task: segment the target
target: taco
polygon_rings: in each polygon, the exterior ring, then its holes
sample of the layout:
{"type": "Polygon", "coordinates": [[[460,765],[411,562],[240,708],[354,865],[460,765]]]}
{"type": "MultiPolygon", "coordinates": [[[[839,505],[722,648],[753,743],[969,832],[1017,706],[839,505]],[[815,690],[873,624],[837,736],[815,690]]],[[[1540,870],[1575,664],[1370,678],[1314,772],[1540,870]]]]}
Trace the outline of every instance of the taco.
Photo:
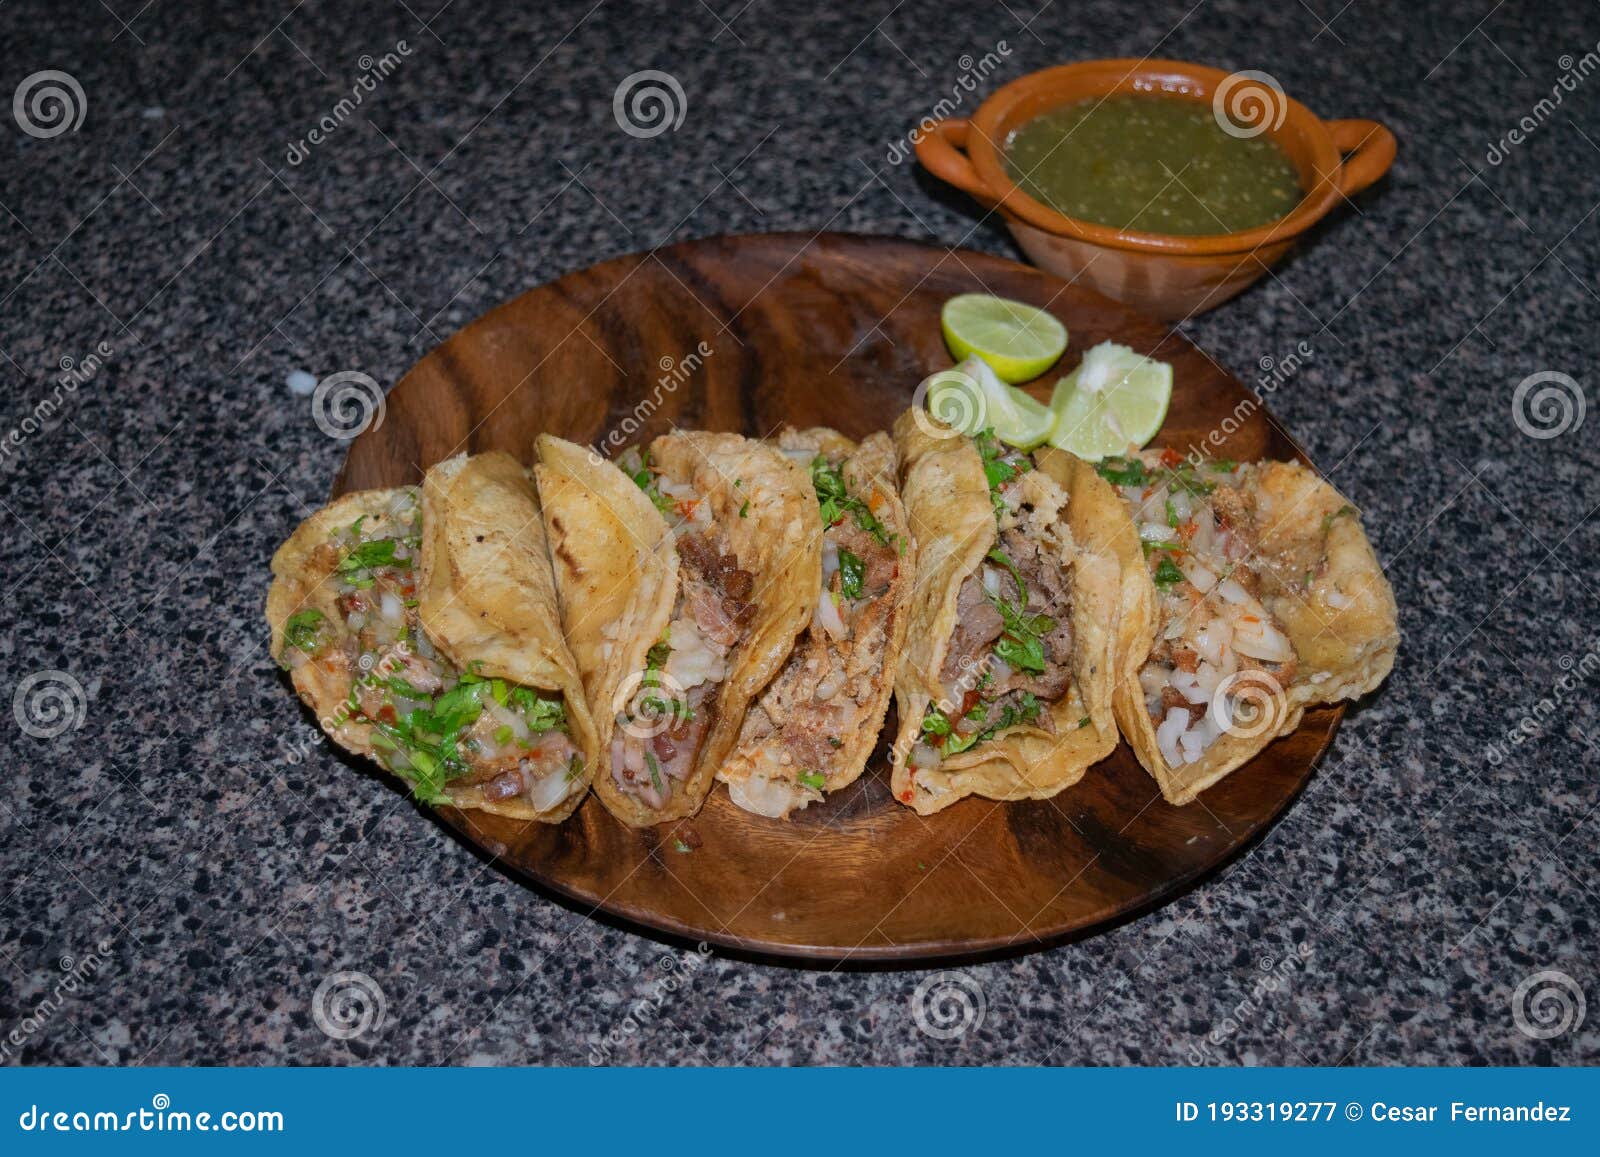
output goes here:
{"type": "Polygon", "coordinates": [[[1114,705],[1122,732],[1169,802],[1184,805],[1260,751],[1272,740],[1296,729],[1307,705],[1357,698],[1380,684],[1393,666],[1399,640],[1394,597],[1353,506],[1311,470],[1295,462],[1188,461],[1171,450],[1103,461],[1096,469],[1118,489],[1142,543],[1157,611],[1154,645],[1134,679],[1119,682],[1114,705]]]}
{"type": "Polygon", "coordinates": [[[1137,542],[1111,488],[1084,462],[1054,449],[1028,454],[1002,443],[989,430],[969,438],[917,409],[901,415],[893,431],[902,462],[902,493],[918,562],[908,642],[895,676],[900,728],[891,755],[894,798],[927,815],[973,793],[999,800],[1049,797],[1071,785],[1118,743],[1110,701],[1117,671],[1131,669],[1131,653],[1149,644],[1150,606],[1142,591],[1137,542]]]}
{"type": "Polygon", "coordinates": [[[562,615],[609,763],[596,777],[596,790],[611,813],[630,826],[647,826],[697,813],[737,738],[750,703],[779,670],[811,615],[820,579],[820,519],[805,468],[770,446],[733,434],[677,431],[622,456],[620,468],[589,450],[547,435],[538,438],[538,477],[552,546],[562,615]]]}
{"type": "Polygon", "coordinates": [[[779,819],[854,782],[862,773],[880,732],[892,690],[893,672],[905,640],[914,567],[903,509],[896,487],[894,445],[886,433],[875,433],[858,445],[831,429],[784,430],[776,438],[780,451],[808,468],[821,520],[821,585],[813,590],[810,621],[782,669],[747,712],[735,749],[718,773],[736,806],[779,819]]]}
{"type": "Polygon", "coordinates": [[[266,612],[272,631],[272,651],[326,732],[343,747],[374,759],[409,784],[420,801],[554,823],[572,813],[587,792],[599,747],[574,662],[562,637],[547,542],[532,481],[522,466],[506,454],[452,457],[429,470],[422,486],[358,492],[343,496],[306,519],[274,556],[266,612]]]}

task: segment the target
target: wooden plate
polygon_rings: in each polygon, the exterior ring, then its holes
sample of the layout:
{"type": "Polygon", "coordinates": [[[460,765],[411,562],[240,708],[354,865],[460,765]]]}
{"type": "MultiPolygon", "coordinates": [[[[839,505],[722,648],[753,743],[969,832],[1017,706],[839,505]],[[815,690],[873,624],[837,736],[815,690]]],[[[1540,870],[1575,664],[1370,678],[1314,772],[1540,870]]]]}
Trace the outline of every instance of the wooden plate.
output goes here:
{"type": "MultiPolygon", "coordinates": [[[[940,305],[951,295],[981,289],[1047,307],[1070,329],[1070,351],[1039,393],[1093,344],[1110,338],[1173,364],[1177,386],[1160,443],[1181,448],[1241,414],[1222,454],[1239,459],[1301,455],[1241,384],[1175,332],[1102,297],[1011,261],[884,238],[793,234],[713,238],[610,261],[538,288],[488,313],[424,357],[388,395],[384,420],[354,441],[333,493],[419,482],[425,467],[460,450],[505,450],[529,461],[535,433],[548,430],[582,443],[632,444],[675,426],[770,435],[781,422],[829,425],[855,437],[889,426],[924,375],[950,364],[939,326],[940,305]]],[[[1340,710],[1308,711],[1303,726],[1183,809],[1167,805],[1125,744],[1074,787],[1049,801],[1002,804],[971,798],[926,819],[891,801],[883,743],[859,783],[782,823],[735,809],[720,785],[694,820],[640,832],[616,823],[592,794],[572,820],[556,827],[446,809],[443,819],[500,862],[589,913],[750,955],[871,966],[1008,954],[1056,943],[1151,908],[1240,852],[1292,801],[1332,737],[1340,710]]]]}

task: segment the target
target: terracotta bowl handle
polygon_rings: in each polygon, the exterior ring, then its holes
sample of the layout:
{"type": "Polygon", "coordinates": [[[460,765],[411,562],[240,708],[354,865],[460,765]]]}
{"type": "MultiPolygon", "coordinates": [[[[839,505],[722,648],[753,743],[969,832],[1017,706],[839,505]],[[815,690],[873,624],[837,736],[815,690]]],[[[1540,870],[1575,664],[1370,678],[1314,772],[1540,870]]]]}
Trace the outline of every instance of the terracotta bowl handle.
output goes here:
{"type": "Polygon", "coordinates": [[[915,152],[920,163],[936,177],[964,191],[987,205],[993,205],[997,199],[984,183],[964,151],[969,135],[970,121],[964,117],[940,121],[920,136],[915,145],[915,152]]]}
{"type": "Polygon", "coordinates": [[[1373,184],[1388,171],[1396,156],[1397,144],[1394,135],[1384,126],[1376,121],[1361,119],[1329,121],[1327,125],[1335,145],[1345,156],[1337,177],[1340,192],[1347,197],[1355,195],[1373,184]]]}

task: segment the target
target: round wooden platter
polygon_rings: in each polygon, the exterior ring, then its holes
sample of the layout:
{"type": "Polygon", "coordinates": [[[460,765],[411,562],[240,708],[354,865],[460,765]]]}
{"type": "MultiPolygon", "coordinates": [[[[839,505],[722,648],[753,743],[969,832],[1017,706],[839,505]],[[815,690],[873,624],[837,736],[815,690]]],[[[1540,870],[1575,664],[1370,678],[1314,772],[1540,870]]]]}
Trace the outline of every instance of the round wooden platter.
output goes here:
{"type": "MultiPolygon", "coordinates": [[[[1302,456],[1238,381],[1169,327],[1026,266],[979,253],[850,234],[715,237],[612,260],[536,288],[486,314],[425,356],[388,395],[385,418],[354,441],[333,492],[417,483],[426,467],[456,452],[500,449],[530,461],[535,434],[547,430],[578,442],[621,447],[679,426],[770,436],[782,423],[831,426],[856,437],[890,426],[924,376],[951,364],[938,323],[942,302],[959,292],[986,291],[1046,307],[1068,327],[1072,341],[1063,362],[1032,388],[1040,396],[1093,345],[1108,338],[1173,364],[1177,389],[1158,444],[1184,449],[1239,412],[1245,415],[1218,454],[1243,460],[1302,456]]],[[[613,820],[593,793],[567,823],[551,826],[445,809],[444,820],[500,863],[587,913],[755,957],[847,966],[897,966],[1010,954],[1058,943],[1148,910],[1214,870],[1248,845],[1293,800],[1333,736],[1340,709],[1308,711],[1302,726],[1184,808],[1170,807],[1124,743],[1076,785],[1050,800],[1001,804],[973,797],[927,818],[891,800],[883,742],[859,782],[782,822],[735,809],[720,785],[694,819],[637,832],[613,820]]]]}

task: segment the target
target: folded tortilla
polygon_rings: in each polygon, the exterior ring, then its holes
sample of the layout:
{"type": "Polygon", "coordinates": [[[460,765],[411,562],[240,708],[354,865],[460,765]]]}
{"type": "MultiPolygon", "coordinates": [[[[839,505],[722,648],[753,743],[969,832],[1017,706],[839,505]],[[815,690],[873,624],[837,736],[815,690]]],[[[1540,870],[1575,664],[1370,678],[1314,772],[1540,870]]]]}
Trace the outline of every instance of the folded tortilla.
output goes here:
{"type": "Polygon", "coordinates": [[[1298,462],[1186,462],[1169,451],[1105,461],[1099,471],[1118,484],[1125,510],[1148,546],[1148,564],[1139,570],[1157,614],[1153,648],[1133,678],[1119,679],[1113,704],[1121,731],[1170,804],[1184,805],[1299,724],[1307,705],[1354,699],[1376,688],[1392,669],[1399,641],[1395,597],[1353,508],[1333,487],[1298,462]]]}
{"type": "Polygon", "coordinates": [[[553,553],[563,622],[603,737],[607,766],[596,777],[596,792],[614,816],[637,828],[695,814],[703,803],[756,695],[775,677],[811,615],[820,581],[820,522],[806,469],[770,446],[733,434],[681,432],[659,437],[625,471],[591,451],[547,435],[538,438],[538,476],[553,553]]]}
{"type": "Polygon", "coordinates": [[[895,424],[894,436],[901,460],[901,490],[916,551],[917,571],[911,603],[910,636],[894,680],[900,727],[890,756],[895,799],[927,815],[972,794],[999,800],[1048,797],[1075,783],[1118,743],[1111,703],[1115,679],[1149,643],[1149,606],[1136,579],[1142,580],[1138,546],[1114,493],[1086,463],[1054,449],[1027,456],[990,441],[988,464],[977,442],[919,411],[907,411],[895,424]],[[1021,689],[1016,680],[1031,674],[1030,662],[1043,666],[1032,683],[1047,695],[1021,689]],[[1028,551],[1026,563],[1010,556],[1028,551]]]}
{"type": "Polygon", "coordinates": [[[783,667],[746,714],[737,745],[718,774],[736,806],[778,819],[858,780],[874,747],[888,708],[894,673],[906,636],[914,563],[904,509],[897,492],[895,448],[887,433],[874,433],[859,445],[830,428],[783,429],[776,440],[780,451],[809,470],[819,509],[823,511],[821,584],[813,590],[810,621],[783,667]]]}
{"type": "Polygon", "coordinates": [[[406,781],[421,801],[550,823],[570,816],[586,794],[599,750],[576,665],[562,636],[546,537],[533,484],[526,470],[507,454],[452,457],[428,471],[423,486],[359,492],[343,496],[306,519],[274,556],[267,605],[274,656],[288,668],[297,691],[336,743],[374,759],[406,781]]]}

